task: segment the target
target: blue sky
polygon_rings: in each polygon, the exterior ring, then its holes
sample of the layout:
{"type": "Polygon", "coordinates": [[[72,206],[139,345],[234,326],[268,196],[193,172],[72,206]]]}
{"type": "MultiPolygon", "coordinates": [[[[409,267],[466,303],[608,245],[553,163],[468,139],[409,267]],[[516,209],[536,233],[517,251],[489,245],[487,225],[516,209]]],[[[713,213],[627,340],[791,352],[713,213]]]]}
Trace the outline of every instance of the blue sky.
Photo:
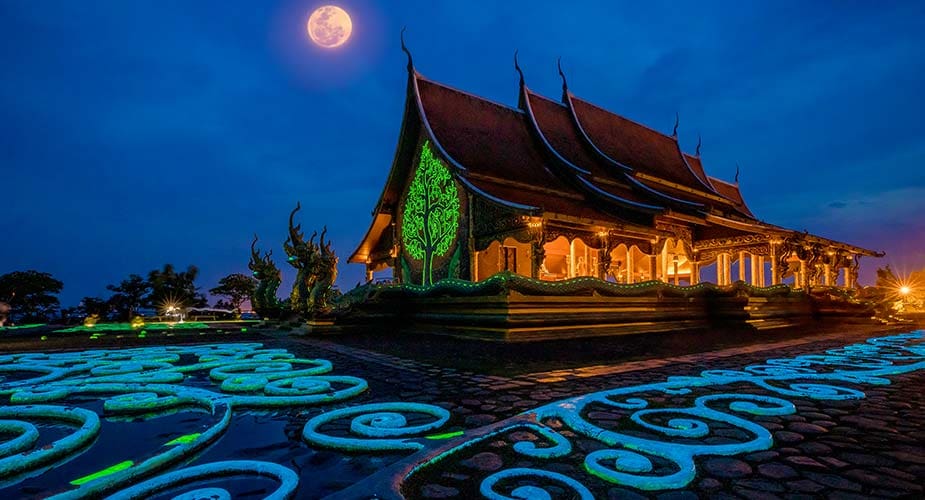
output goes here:
{"type": "MultiPolygon", "coordinates": [[[[554,62],[561,55],[572,91],[583,98],[668,133],[679,111],[681,143],[691,151],[702,134],[704,163],[709,174],[730,180],[741,164],[741,188],[753,211],[763,220],[888,252],[885,262],[907,272],[925,266],[925,98],[924,2],[576,2],[563,10],[563,2],[252,1],[101,1],[7,0],[0,3],[0,200],[0,273],[29,267],[50,272],[64,281],[63,303],[72,305],[85,295],[105,295],[105,285],[167,263],[200,266],[203,289],[230,272],[245,272],[253,232],[280,257],[289,209],[300,199],[304,228],[327,226],[341,260],[341,288],[350,288],[362,278],[362,267],[343,262],[366,230],[372,209],[388,172],[399,130],[406,74],[397,34],[404,25],[417,68],[428,77],[503,103],[516,104],[517,89],[511,54],[518,48],[528,84],[536,91],[558,98],[560,85],[554,62]],[[354,17],[354,37],[339,51],[312,47],[303,30],[309,12],[325,2],[340,5],[354,17]]],[[[877,261],[862,259],[862,281],[869,281],[877,261]]]]}

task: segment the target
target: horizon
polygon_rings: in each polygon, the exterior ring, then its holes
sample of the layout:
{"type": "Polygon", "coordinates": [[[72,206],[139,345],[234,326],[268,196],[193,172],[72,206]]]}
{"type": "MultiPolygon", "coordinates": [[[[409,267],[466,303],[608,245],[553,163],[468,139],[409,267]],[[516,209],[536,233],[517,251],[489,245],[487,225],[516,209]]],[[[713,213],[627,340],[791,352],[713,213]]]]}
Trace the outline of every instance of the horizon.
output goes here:
{"type": "Polygon", "coordinates": [[[108,296],[105,286],[171,263],[182,269],[191,264],[200,268],[199,286],[205,293],[225,274],[245,273],[254,231],[262,251],[273,249],[284,278],[280,293],[285,297],[295,275],[281,257],[289,211],[301,201],[300,221],[307,234],[326,225],[340,259],[338,284],[343,291],[363,280],[363,266],[345,262],[362,237],[390,167],[398,137],[405,94],[406,60],[398,45],[402,25],[418,71],[432,80],[509,106],[516,103],[517,79],[511,59],[516,48],[530,88],[553,97],[561,85],[554,63],[560,55],[572,92],[592,103],[667,134],[680,113],[679,142],[690,153],[701,135],[704,167],[709,175],[729,181],[741,164],[740,186],[746,202],[760,220],[888,253],[884,259],[863,258],[861,283],[871,285],[876,268],[889,264],[902,276],[925,267],[925,172],[925,139],[918,132],[925,105],[917,95],[925,85],[925,62],[916,56],[925,38],[913,21],[925,15],[925,5],[853,6],[832,12],[798,3],[716,9],[669,4],[639,7],[595,5],[579,20],[537,8],[525,13],[515,5],[493,6],[473,23],[474,8],[457,5],[381,5],[372,1],[338,1],[353,17],[355,37],[337,52],[314,48],[304,34],[304,19],[320,2],[287,1],[275,6],[229,2],[125,4],[104,1],[106,12],[69,2],[18,2],[0,4],[0,23],[9,42],[3,54],[11,75],[0,82],[4,192],[10,212],[0,220],[0,274],[32,268],[63,280],[62,306],[74,305],[85,296],[108,296]],[[170,36],[155,40],[137,26],[144,22],[166,28],[170,36]],[[494,31],[495,40],[483,40],[482,33],[494,31]],[[199,23],[218,14],[222,22],[199,23]]]}

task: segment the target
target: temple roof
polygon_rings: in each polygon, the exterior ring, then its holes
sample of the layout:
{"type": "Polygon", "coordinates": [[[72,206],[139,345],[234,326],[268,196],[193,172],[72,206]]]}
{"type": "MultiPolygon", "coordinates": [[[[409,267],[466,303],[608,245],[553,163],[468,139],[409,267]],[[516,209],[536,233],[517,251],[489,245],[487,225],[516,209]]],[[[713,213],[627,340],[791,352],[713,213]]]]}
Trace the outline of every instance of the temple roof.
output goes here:
{"type": "Polygon", "coordinates": [[[655,230],[652,215],[663,214],[702,225],[718,224],[726,228],[699,229],[700,235],[727,233],[730,228],[752,232],[791,233],[786,229],[759,222],[745,203],[737,183],[730,183],[707,175],[698,150],[694,156],[681,151],[675,130],[670,136],[576,97],[568,90],[564,74],[562,102],[552,100],[527,89],[521,72],[519,107],[512,107],[494,102],[422,77],[412,66],[409,52],[409,73],[406,104],[399,143],[384,191],[374,211],[374,223],[349,262],[366,262],[392,221],[397,204],[412,169],[419,137],[431,140],[437,153],[449,164],[454,177],[473,195],[528,215],[550,214],[593,222],[630,226],[641,224],[655,230]]]}

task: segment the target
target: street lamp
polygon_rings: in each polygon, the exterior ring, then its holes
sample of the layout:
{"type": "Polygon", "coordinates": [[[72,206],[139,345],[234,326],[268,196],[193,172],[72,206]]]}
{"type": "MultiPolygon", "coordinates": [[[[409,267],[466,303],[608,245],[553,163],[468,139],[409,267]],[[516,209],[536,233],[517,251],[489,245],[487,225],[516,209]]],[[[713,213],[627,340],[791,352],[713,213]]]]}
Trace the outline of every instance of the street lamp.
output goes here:
{"type": "Polygon", "coordinates": [[[910,294],[911,290],[910,286],[902,285],[899,290],[901,295],[905,296],[910,294]]]}

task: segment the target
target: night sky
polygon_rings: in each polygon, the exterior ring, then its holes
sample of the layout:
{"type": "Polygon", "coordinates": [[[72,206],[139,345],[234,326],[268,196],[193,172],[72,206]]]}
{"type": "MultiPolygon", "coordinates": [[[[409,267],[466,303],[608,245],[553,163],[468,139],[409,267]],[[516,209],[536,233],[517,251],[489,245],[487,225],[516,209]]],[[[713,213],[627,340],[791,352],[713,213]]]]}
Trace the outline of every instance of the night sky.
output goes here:
{"type": "Polygon", "coordinates": [[[925,266],[925,29],[925,2],[687,2],[595,2],[562,10],[562,1],[340,1],[355,23],[353,37],[342,49],[326,51],[311,45],[303,26],[318,1],[143,1],[5,0],[0,3],[0,273],[31,268],[49,272],[65,282],[62,305],[74,305],[85,295],[105,295],[105,285],[168,263],[200,266],[202,289],[211,288],[224,274],[247,271],[250,241],[255,230],[287,275],[279,294],[287,295],[293,275],[282,250],[289,210],[301,200],[303,225],[309,232],[326,224],[341,260],[339,286],[347,290],[362,279],[363,267],[345,262],[367,228],[396,147],[406,83],[405,59],[397,35],[404,24],[417,69],[430,78],[503,103],[517,105],[517,79],[511,60],[516,48],[530,88],[557,99],[561,88],[554,61],[560,56],[575,95],[668,133],[679,111],[681,146],[692,152],[701,133],[707,173],[730,181],[741,164],[741,190],[760,219],[889,253],[884,260],[862,259],[862,282],[870,283],[875,266],[889,263],[905,273],[925,266]]]}

